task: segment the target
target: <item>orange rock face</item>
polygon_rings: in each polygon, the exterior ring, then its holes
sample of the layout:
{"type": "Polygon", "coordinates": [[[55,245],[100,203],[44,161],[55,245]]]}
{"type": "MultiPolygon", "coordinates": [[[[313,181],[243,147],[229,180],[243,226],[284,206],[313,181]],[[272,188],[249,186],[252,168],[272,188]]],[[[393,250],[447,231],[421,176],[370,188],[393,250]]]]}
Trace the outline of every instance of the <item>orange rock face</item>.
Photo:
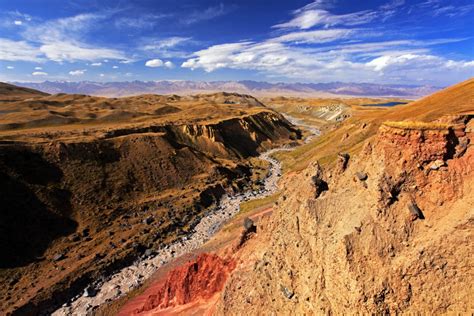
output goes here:
{"type": "Polygon", "coordinates": [[[434,161],[438,159],[444,159],[448,153],[449,143],[449,130],[414,130],[398,129],[382,126],[379,133],[379,140],[381,140],[385,155],[386,161],[393,161],[398,163],[402,163],[404,168],[409,167],[409,168],[416,167],[416,163],[423,163],[429,161],[434,161]]]}
{"type": "Polygon", "coordinates": [[[384,126],[380,128],[377,147],[378,153],[385,158],[385,174],[395,186],[397,181],[404,184],[403,190],[416,194],[418,199],[429,209],[457,199],[464,194],[462,183],[472,174],[473,152],[468,150],[471,142],[472,134],[469,129],[469,121],[468,124],[458,124],[456,129],[436,129],[430,130],[400,129],[384,126]]]}
{"type": "Polygon", "coordinates": [[[187,263],[170,271],[162,285],[158,287],[155,293],[150,295],[141,308],[135,311],[137,314],[148,311],[158,309],[162,309],[174,306],[187,304],[200,299],[204,300],[209,299],[216,293],[222,290],[229,275],[236,265],[235,261],[223,259],[217,255],[204,253],[200,255],[196,260],[187,263]]]}

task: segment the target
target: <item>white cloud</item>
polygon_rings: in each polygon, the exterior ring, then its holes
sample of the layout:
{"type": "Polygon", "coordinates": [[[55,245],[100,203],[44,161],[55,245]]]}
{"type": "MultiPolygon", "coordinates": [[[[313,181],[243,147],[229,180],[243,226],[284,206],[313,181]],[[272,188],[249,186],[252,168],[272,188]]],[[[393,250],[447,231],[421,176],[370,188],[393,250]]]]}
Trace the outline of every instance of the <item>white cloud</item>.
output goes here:
{"type": "Polygon", "coordinates": [[[454,82],[470,76],[468,71],[474,71],[474,61],[454,61],[433,55],[413,52],[406,53],[410,50],[390,51],[393,46],[382,43],[373,43],[373,47],[367,46],[372,43],[358,44],[352,53],[337,50],[311,49],[285,45],[284,43],[267,41],[259,43],[245,42],[215,45],[195,53],[193,57],[187,60],[182,64],[182,68],[201,69],[207,72],[211,72],[221,68],[252,70],[272,78],[288,78],[296,80],[327,81],[341,80],[345,81],[390,82],[397,76],[397,81],[406,82],[421,81],[434,83],[448,81],[454,82]],[[364,55],[373,54],[374,56],[368,61],[355,59],[360,53],[364,55]],[[370,49],[379,49],[378,53],[370,49]]]}
{"type": "Polygon", "coordinates": [[[405,0],[391,0],[381,6],[377,9],[371,10],[366,10],[344,14],[335,14],[330,12],[335,1],[331,0],[317,0],[312,3],[293,11],[293,18],[289,21],[272,26],[273,28],[286,29],[300,29],[304,30],[319,26],[327,28],[338,25],[351,26],[366,24],[375,20],[375,19],[379,19],[383,22],[397,13],[405,4],[405,0]]]}
{"type": "Polygon", "coordinates": [[[174,68],[174,64],[170,61],[166,61],[164,64],[164,67],[169,68],[169,69],[174,68]]]}
{"type": "Polygon", "coordinates": [[[26,39],[43,43],[48,43],[62,41],[69,42],[76,39],[81,38],[84,33],[86,33],[94,27],[95,23],[106,18],[106,15],[96,14],[80,14],[74,16],[50,20],[39,24],[32,24],[27,27],[23,33],[23,35],[26,39]]]}
{"type": "Polygon", "coordinates": [[[405,0],[391,0],[391,1],[385,4],[380,7],[383,10],[392,10],[396,8],[404,5],[405,4],[405,0]]]}
{"type": "Polygon", "coordinates": [[[100,62],[94,62],[96,63],[91,63],[91,66],[93,66],[97,67],[102,65],[102,63],[100,62]]]}
{"type": "Polygon", "coordinates": [[[43,68],[38,66],[33,69],[37,70],[42,70],[43,68]]]}
{"type": "Polygon", "coordinates": [[[73,76],[79,76],[84,75],[84,73],[88,70],[84,69],[80,69],[78,70],[70,71],[69,74],[73,76]]]}
{"type": "Polygon", "coordinates": [[[205,71],[210,72],[220,68],[223,68],[233,66],[234,62],[238,65],[251,62],[256,58],[256,54],[251,49],[253,42],[241,42],[239,43],[232,43],[215,45],[203,50],[199,51],[194,54],[197,57],[189,59],[182,64],[182,67],[194,69],[199,68],[203,68],[205,71]]]}
{"type": "Polygon", "coordinates": [[[14,69],[14,66],[7,66],[6,68],[11,70],[14,69]]]}
{"type": "Polygon", "coordinates": [[[124,17],[115,19],[114,24],[116,28],[123,29],[150,29],[157,25],[158,22],[164,18],[169,17],[169,14],[143,14],[138,17],[124,17]]]}
{"type": "Polygon", "coordinates": [[[148,60],[145,64],[145,66],[154,68],[157,67],[161,67],[163,65],[163,61],[160,59],[151,59],[153,60],[148,60]]]}
{"type": "Polygon", "coordinates": [[[119,67],[115,65],[111,68],[116,69],[120,68],[119,67]]]}
{"type": "Polygon", "coordinates": [[[326,10],[320,9],[309,9],[311,10],[296,11],[293,19],[287,22],[275,25],[274,28],[280,28],[284,29],[291,28],[308,29],[317,26],[322,26],[329,27],[337,25],[347,25],[349,26],[365,24],[373,20],[377,17],[377,13],[369,10],[356,12],[342,15],[335,15],[326,10]]]}
{"type": "Polygon", "coordinates": [[[269,41],[283,42],[304,43],[323,43],[343,39],[356,32],[348,29],[329,29],[327,30],[318,30],[310,31],[292,32],[272,39],[269,41]]]}
{"type": "MultiPolygon", "coordinates": [[[[14,22],[18,21],[22,22],[23,21],[30,21],[32,20],[32,16],[20,12],[16,10],[17,11],[12,11],[6,12],[9,17],[14,19],[14,22]]],[[[21,24],[14,23],[14,24],[21,25],[21,24]]]]}
{"type": "Polygon", "coordinates": [[[405,6],[405,0],[392,0],[375,10],[369,10],[339,15],[330,13],[333,1],[317,0],[312,3],[293,12],[293,17],[290,21],[273,26],[279,29],[273,36],[260,42],[246,41],[219,44],[194,52],[180,66],[184,68],[199,69],[209,72],[224,68],[231,69],[247,70],[273,79],[313,81],[326,82],[330,81],[385,82],[397,83],[422,82],[437,84],[444,84],[461,80],[472,75],[474,61],[454,61],[431,53],[430,46],[465,40],[465,38],[455,38],[427,40],[414,40],[404,39],[400,40],[380,41],[386,34],[386,29],[370,29],[359,26],[377,19],[383,20],[391,17],[401,8],[405,6]],[[334,28],[337,24],[345,27],[334,28]]]}
{"type": "Polygon", "coordinates": [[[229,13],[234,9],[234,6],[226,6],[222,3],[218,4],[220,5],[209,7],[206,9],[192,12],[188,15],[181,19],[181,23],[189,25],[203,21],[210,20],[229,13]]]}
{"type": "Polygon", "coordinates": [[[98,76],[103,77],[106,75],[102,73],[98,76]]]}
{"type": "Polygon", "coordinates": [[[467,14],[474,10],[474,4],[468,4],[466,5],[449,5],[443,6],[436,8],[432,11],[432,15],[436,17],[442,15],[444,15],[452,18],[455,17],[462,16],[467,14]]]}
{"type": "Polygon", "coordinates": [[[382,72],[391,72],[402,71],[406,73],[407,71],[414,72],[428,70],[432,68],[445,71],[452,70],[459,70],[471,68],[471,70],[474,70],[474,61],[458,61],[448,60],[442,57],[424,54],[423,55],[417,54],[403,54],[399,55],[385,55],[374,59],[367,63],[367,66],[372,67],[375,71],[382,72]]]}
{"type": "Polygon", "coordinates": [[[25,41],[15,41],[8,39],[0,38],[0,60],[13,61],[24,61],[37,62],[43,60],[40,56],[41,54],[38,49],[25,41]]]}
{"type": "Polygon", "coordinates": [[[84,35],[93,30],[97,23],[107,18],[107,14],[80,14],[75,16],[51,20],[38,24],[29,24],[21,34],[27,40],[31,42],[39,43],[39,53],[44,55],[47,59],[58,62],[89,61],[94,61],[106,58],[115,59],[126,59],[123,53],[117,50],[113,49],[94,46],[83,42],[84,35]]]}
{"type": "Polygon", "coordinates": [[[153,68],[162,67],[162,66],[169,69],[174,68],[175,65],[170,61],[164,61],[160,59],[154,59],[146,61],[145,66],[153,68]]]}
{"type": "Polygon", "coordinates": [[[58,62],[62,62],[66,61],[70,62],[75,61],[93,61],[101,59],[105,57],[113,59],[121,59],[124,57],[122,53],[118,51],[111,49],[79,46],[84,44],[65,42],[55,42],[40,46],[40,51],[49,59],[58,62]]]}
{"type": "Polygon", "coordinates": [[[331,45],[313,49],[314,52],[324,53],[330,55],[350,55],[360,57],[378,57],[382,55],[401,55],[409,53],[428,53],[429,51],[428,46],[436,45],[440,44],[458,42],[466,40],[462,38],[453,38],[451,39],[445,39],[425,40],[421,41],[415,40],[402,40],[382,41],[366,42],[346,43],[334,45],[331,45]]]}
{"type": "Polygon", "coordinates": [[[207,49],[196,52],[194,58],[190,58],[182,64],[182,67],[194,69],[201,68],[208,72],[211,72],[217,69],[223,68],[242,69],[250,69],[262,71],[266,71],[272,69],[276,72],[286,69],[292,64],[296,66],[299,62],[306,63],[313,63],[311,58],[303,53],[305,50],[292,47],[287,47],[281,43],[266,41],[268,42],[257,43],[247,42],[231,43],[211,46],[207,49]]]}
{"type": "Polygon", "coordinates": [[[188,51],[190,46],[195,46],[199,43],[190,37],[184,37],[174,36],[176,37],[160,38],[142,38],[139,42],[139,49],[143,51],[148,54],[158,55],[162,58],[187,58],[192,51],[188,51]]]}
{"type": "Polygon", "coordinates": [[[15,20],[14,23],[15,25],[19,26],[23,24],[24,23],[20,20],[15,20]]]}
{"type": "Polygon", "coordinates": [[[159,40],[153,39],[147,39],[145,40],[149,43],[143,45],[142,49],[147,50],[164,50],[176,47],[186,42],[191,40],[191,38],[189,37],[168,37],[170,38],[158,39],[159,40]]]}
{"type": "Polygon", "coordinates": [[[15,61],[24,61],[37,62],[42,61],[46,58],[53,61],[60,62],[68,61],[69,62],[81,60],[84,61],[92,61],[104,58],[119,59],[124,59],[124,55],[119,51],[105,48],[89,47],[84,44],[67,41],[50,41],[39,46],[35,46],[26,41],[15,41],[4,38],[0,38],[0,60],[15,61]]]}
{"type": "Polygon", "coordinates": [[[46,76],[49,74],[45,72],[35,71],[37,72],[33,72],[32,75],[35,76],[46,76]]]}

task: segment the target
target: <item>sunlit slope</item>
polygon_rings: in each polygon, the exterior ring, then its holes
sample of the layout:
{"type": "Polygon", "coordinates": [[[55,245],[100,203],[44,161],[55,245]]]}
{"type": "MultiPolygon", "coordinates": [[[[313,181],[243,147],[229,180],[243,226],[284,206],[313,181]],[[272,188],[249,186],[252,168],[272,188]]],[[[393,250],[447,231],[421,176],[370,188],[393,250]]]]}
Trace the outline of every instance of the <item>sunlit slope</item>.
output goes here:
{"type": "MultiPolygon", "coordinates": [[[[474,79],[470,79],[440,91],[422,99],[403,105],[392,107],[376,107],[362,106],[360,102],[348,102],[351,107],[350,111],[346,110],[350,117],[341,123],[330,124],[324,128],[322,136],[292,152],[282,152],[275,155],[284,162],[284,169],[291,171],[304,169],[312,159],[318,159],[323,165],[334,162],[339,152],[346,152],[350,154],[355,154],[361,149],[364,141],[373,136],[384,121],[423,121],[427,122],[439,119],[447,115],[474,114],[474,79]]],[[[284,112],[295,112],[297,106],[309,103],[303,99],[298,102],[289,102],[285,105],[278,108],[284,112]]],[[[321,100],[321,106],[334,103],[333,99],[325,102],[321,100]]],[[[316,122],[310,115],[303,117],[306,121],[316,122]]]]}
{"type": "Polygon", "coordinates": [[[394,120],[412,120],[431,121],[439,118],[444,115],[473,114],[474,112],[474,77],[465,81],[447,88],[436,93],[419,100],[406,105],[395,108],[387,115],[387,119],[394,120]]]}

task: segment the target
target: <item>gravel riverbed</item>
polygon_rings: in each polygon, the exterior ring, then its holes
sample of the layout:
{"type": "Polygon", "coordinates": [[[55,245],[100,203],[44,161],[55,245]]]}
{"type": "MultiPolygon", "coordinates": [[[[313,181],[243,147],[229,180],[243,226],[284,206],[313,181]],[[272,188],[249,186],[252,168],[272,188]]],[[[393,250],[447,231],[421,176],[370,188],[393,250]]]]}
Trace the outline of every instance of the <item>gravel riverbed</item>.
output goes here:
{"type": "MultiPolygon", "coordinates": [[[[119,298],[135,288],[139,287],[143,282],[154,274],[160,267],[174,259],[199,248],[213,236],[226,222],[240,211],[240,203],[255,199],[260,199],[278,192],[278,181],[281,176],[281,163],[270,156],[279,151],[291,151],[297,147],[285,146],[269,150],[261,154],[260,158],[270,163],[268,175],[264,180],[263,188],[257,191],[249,191],[241,193],[223,196],[218,205],[202,218],[190,234],[162,248],[154,255],[137,261],[132,265],[124,268],[109,277],[104,281],[96,284],[92,284],[84,290],[83,294],[74,298],[52,313],[54,316],[77,315],[88,315],[101,305],[119,298]]],[[[319,130],[294,118],[286,116],[288,121],[309,131],[310,135],[303,141],[306,143],[319,134],[319,130]]]]}

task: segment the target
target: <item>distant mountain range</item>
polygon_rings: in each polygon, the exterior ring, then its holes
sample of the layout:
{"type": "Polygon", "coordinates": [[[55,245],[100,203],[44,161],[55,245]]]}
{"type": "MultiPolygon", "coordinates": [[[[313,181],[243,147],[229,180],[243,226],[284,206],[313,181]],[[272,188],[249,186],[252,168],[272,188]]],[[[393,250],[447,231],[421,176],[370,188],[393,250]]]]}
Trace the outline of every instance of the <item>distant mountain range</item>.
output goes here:
{"type": "Polygon", "coordinates": [[[196,81],[141,81],[119,82],[100,82],[82,81],[78,82],[60,81],[45,81],[43,82],[11,82],[14,84],[54,94],[59,93],[71,93],[113,97],[128,96],[142,94],[186,94],[207,93],[224,91],[250,94],[258,96],[274,96],[278,95],[293,96],[312,96],[316,97],[347,96],[388,97],[411,98],[418,98],[433,93],[442,87],[427,86],[360,83],[344,83],[340,82],[326,83],[273,83],[253,81],[212,81],[208,82],[196,81]]]}

